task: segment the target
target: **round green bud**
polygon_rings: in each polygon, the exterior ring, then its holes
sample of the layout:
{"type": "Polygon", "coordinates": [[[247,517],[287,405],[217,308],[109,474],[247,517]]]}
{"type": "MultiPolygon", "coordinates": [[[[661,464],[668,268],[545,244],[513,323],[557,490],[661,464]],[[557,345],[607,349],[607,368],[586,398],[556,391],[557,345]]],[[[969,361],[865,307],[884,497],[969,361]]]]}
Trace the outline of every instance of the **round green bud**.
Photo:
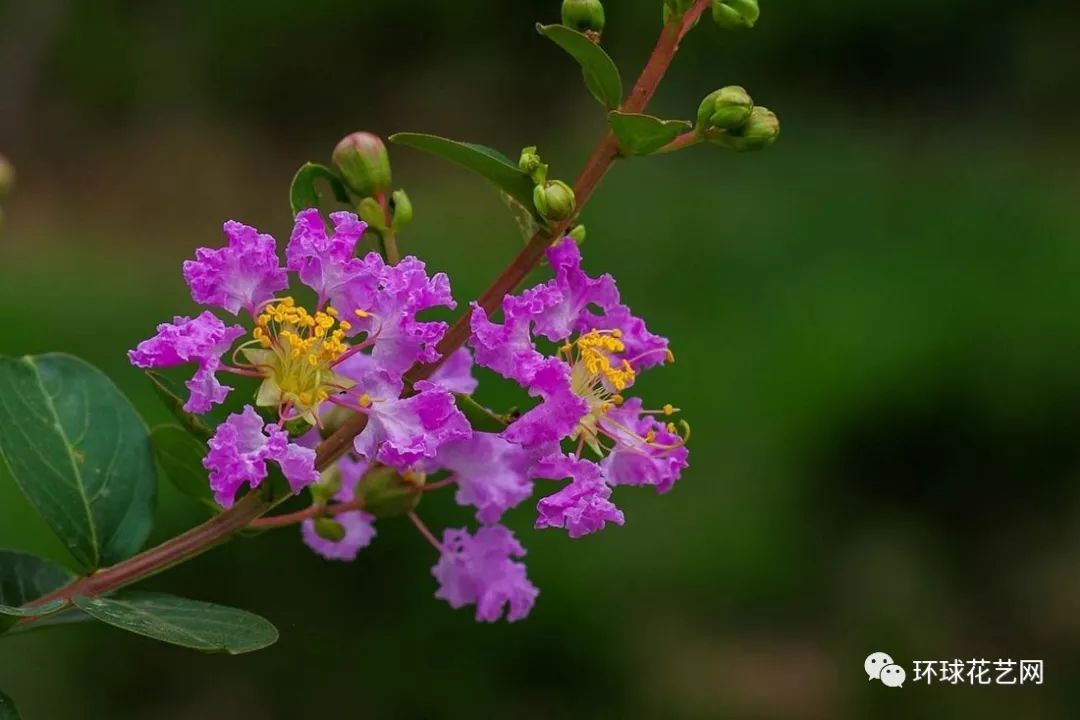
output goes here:
{"type": "Polygon", "coordinates": [[[534,191],[534,204],[541,217],[547,220],[556,221],[565,220],[573,216],[576,208],[576,202],[573,189],[563,181],[556,180],[547,182],[536,187],[534,191]]]}
{"type": "Polygon", "coordinates": [[[382,207],[378,201],[372,197],[366,197],[357,205],[357,214],[369,227],[381,232],[386,230],[386,224],[385,215],[382,207]]]}
{"type": "Polygon", "coordinates": [[[520,156],[519,163],[519,169],[528,174],[529,174],[535,184],[541,184],[546,181],[548,166],[544,164],[535,146],[523,148],[520,156]]]}
{"type": "Polygon", "coordinates": [[[378,136],[367,132],[355,132],[342,139],[335,148],[332,159],[346,185],[357,195],[367,197],[385,193],[391,185],[391,169],[385,145],[378,136]]]}
{"type": "Polygon", "coordinates": [[[774,143],[780,134],[780,124],[776,115],[770,110],[761,106],[756,106],[753,110],[746,124],[737,130],[729,133],[729,143],[732,148],[739,151],[750,151],[763,149],[774,143]]]}
{"type": "Polygon", "coordinates": [[[406,514],[414,509],[420,501],[426,477],[422,474],[408,472],[402,475],[390,468],[379,467],[366,474],[360,481],[357,488],[357,495],[362,498],[364,510],[376,517],[393,517],[406,514]]]}
{"type": "Polygon", "coordinates": [[[392,224],[395,229],[399,229],[410,223],[413,218],[413,209],[411,201],[406,193],[402,188],[393,192],[391,196],[392,224]]]}
{"type": "Polygon", "coordinates": [[[714,21],[723,29],[744,29],[753,28],[761,13],[757,0],[712,0],[712,13],[714,21]]]}
{"type": "Polygon", "coordinates": [[[14,186],[15,176],[15,172],[14,168],[6,159],[3,155],[0,155],[0,196],[8,194],[14,186]]]}
{"type": "Polygon", "coordinates": [[[698,109],[696,129],[699,133],[711,128],[716,128],[724,130],[731,130],[741,127],[749,120],[753,107],[753,101],[745,89],[739,86],[727,86],[711,93],[702,102],[698,109]]]}
{"type": "Polygon", "coordinates": [[[562,24],[584,33],[602,33],[605,25],[605,12],[601,0],[563,0],[561,13],[562,24]]]}
{"type": "Polygon", "coordinates": [[[321,517],[314,520],[314,530],[319,537],[332,542],[339,542],[345,538],[346,532],[344,527],[334,519],[326,517],[321,517]]]}

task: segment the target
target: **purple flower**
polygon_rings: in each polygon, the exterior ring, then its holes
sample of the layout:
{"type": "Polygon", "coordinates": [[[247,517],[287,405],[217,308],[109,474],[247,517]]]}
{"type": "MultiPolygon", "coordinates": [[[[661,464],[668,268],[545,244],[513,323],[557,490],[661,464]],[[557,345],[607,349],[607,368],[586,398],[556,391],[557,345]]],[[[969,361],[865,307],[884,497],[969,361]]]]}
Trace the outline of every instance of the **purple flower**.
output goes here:
{"type": "Polygon", "coordinates": [[[525,413],[508,427],[503,436],[512,442],[531,448],[556,442],[570,435],[590,410],[585,399],[573,392],[571,384],[571,368],[556,358],[546,358],[534,371],[528,388],[531,395],[542,397],[542,403],[525,413]]]}
{"type": "Polygon", "coordinates": [[[495,622],[502,618],[505,608],[509,606],[506,618],[511,622],[522,619],[528,615],[539,592],[527,579],[525,565],[510,558],[525,556],[525,550],[505,526],[495,525],[481,528],[472,536],[464,529],[449,529],[444,532],[443,544],[444,552],[431,572],[441,585],[435,597],[446,600],[454,610],[475,602],[477,621],[495,622]]]}
{"type": "Polygon", "coordinates": [[[571,538],[577,538],[603,529],[608,521],[623,526],[624,514],[610,501],[611,489],[604,481],[602,469],[596,464],[567,455],[556,454],[543,459],[535,469],[535,477],[558,480],[570,477],[573,481],[561,490],[540,500],[537,507],[539,514],[535,525],[536,529],[549,528],[565,528],[571,538]]]}
{"type": "Polygon", "coordinates": [[[467,348],[462,347],[450,355],[436,371],[429,378],[431,382],[455,393],[471,395],[478,385],[478,380],[472,375],[473,363],[472,355],[467,348]]]}
{"type": "Polygon", "coordinates": [[[429,277],[424,263],[412,256],[403,258],[397,265],[386,266],[378,254],[372,252],[364,260],[368,272],[378,277],[378,286],[367,306],[341,308],[345,314],[351,316],[360,309],[359,318],[350,317],[356,331],[363,331],[375,336],[372,356],[381,368],[392,374],[399,375],[417,362],[430,363],[440,358],[435,348],[449,326],[444,322],[417,321],[416,315],[425,310],[440,306],[452,309],[457,307],[451,296],[449,280],[443,272],[429,277]]]}
{"type": "Polygon", "coordinates": [[[308,519],[303,522],[301,529],[302,537],[305,544],[319,555],[329,560],[350,561],[355,560],[360,551],[369,545],[376,535],[376,530],[373,524],[374,517],[362,511],[349,511],[337,515],[332,518],[344,528],[344,537],[338,541],[330,540],[322,537],[316,532],[314,520],[308,519]]]}
{"type": "Polygon", "coordinates": [[[582,332],[578,322],[584,312],[591,304],[606,310],[619,303],[619,294],[613,277],[608,273],[598,278],[591,278],[582,270],[580,249],[572,238],[564,238],[561,242],[554,245],[547,251],[549,262],[555,273],[555,278],[548,282],[547,287],[561,294],[561,301],[538,318],[535,324],[535,332],[554,342],[560,341],[568,337],[575,331],[582,332]]]}
{"type": "Polygon", "coordinates": [[[496,523],[505,511],[519,504],[532,494],[533,486],[529,474],[533,459],[528,451],[491,433],[474,432],[471,438],[447,443],[440,448],[434,465],[451,471],[458,488],[455,499],[459,505],[477,507],[476,517],[481,523],[496,523]]]}
{"type": "Polygon", "coordinates": [[[223,402],[230,389],[220,384],[214,375],[220,366],[220,358],[245,331],[241,326],[227,326],[209,311],[205,311],[196,318],[175,317],[172,323],[159,324],[156,336],[142,342],[128,353],[129,360],[135,366],[143,369],[168,367],[193,362],[199,366],[193,378],[186,383],[191,395],[183,408],[189,412],[205,413],[215,404],[223,402]]]}
{"type": "Polygon", "coordinates": [[[287,273],[279,264],[274,237],[235,221],[228,221],[223,226],[229,245],[220,249],[199,248],[196,252],[196,259],[183,264],[183,274],[194,300],[201,304],[220,307],[236,315],[242,307],[254,316],[257,306],[274,296],[275,292],[288,287],[287,273]]]}
{"type": "Polygon", "coordinates": [[[319,480],[319,474],[314,467],[315,451],[289,442],[287,433],[275,424],[265,422],[250,404],[240,413],[231,415],[217,429],[214,436],[208,441],[210,450],[202,463],[210,472],[210,485],[215,494],[215,500],[224,507],[231,507],[240,488],[245,485],[253,489],[259,486],[268,473],[266,461],[271,460],[277,462],[294,493],[319,480]]]}
{"type": "Polygon", "coordinates": [[[355,247],[368,226],[351,212],[335,212],[329,216],[334,225],[333,235],[327,235],[326,227],[317,209],[306,209],[297,214],[293,231],[286,249],[287,269],[297,272],[301,281],[317,292],[320,308],[325,299],[341,312],[370,307],[379,281],[378,267],[373,270],[371,263],[355,257],[355,247]]]}
{"type": "Polygon", "coordinates": [[[612,485],[653,485],[659,494],[669,491],[687,466],[688,452],[681,437],[664,424],[651,416],[641,414],[641,400],[633,397],[622,406],[612,410],[600,420],[600,424],[615,443],[611,453],[600,462],[606,482],[612,485]]]}
{"type": "Polygon", "coordinates": [[[474,303],[470,320],[472,334],[471,343],[475,351],[477,364],[491,369],[503,376],[525,385],[530,383],[538,365],[543,362],[544,356],[537,351],[531,335],[533,324],[547,311],[562,301],[562,294],[556,289],[541,285],[525,291],[519,296],[505,296],[502,302],[504,322],[501,326],[491,322],[483,308],[474,303]]]}
{"type": "MultiPolygon", "coordinates": [[[[374,459],[401,470],[425,458],[434,458],[442,445],[448,442],[470,437],[471,429],[466,418],[456,407],[453,394],[430,382],[422,381],[415,384],[416,394],[403,399],[398,397],[400,390],[383,396],[370,394],[370,405],[366,410],[368,421],[362,433],[354,439],[355,452],[363,459],[374,459]]],[[[395,387],[385,376],[380,386],[385,389],[395,387]]],[[[357,389],[370,393],[369,386],[359,385],[357,389]]]]}

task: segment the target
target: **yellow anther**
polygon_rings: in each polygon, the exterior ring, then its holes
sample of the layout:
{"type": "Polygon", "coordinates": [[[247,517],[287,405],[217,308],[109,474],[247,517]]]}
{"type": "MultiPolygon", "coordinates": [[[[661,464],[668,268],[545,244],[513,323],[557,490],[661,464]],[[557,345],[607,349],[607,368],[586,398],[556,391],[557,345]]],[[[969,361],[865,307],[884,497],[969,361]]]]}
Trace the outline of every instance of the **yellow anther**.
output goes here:
{"type": "Polygon", "coordinates": [[[331,306],[326,306],[325,313],[330,316],[336,318],[338,317],[338,311],[331,306]]]}
{"type": "Polygon", "coordinates": [[[662,411],[665,416],[669,416],[675,413],[676,409],[670,404],[666,404],[662,407],[662,411]]]}
{"type": "Polygon", "coordinates": [[[358,318],[365,319],[371,316],[369,313],[361,309],[357,309],[353,312],[358,318]]]}
{"type": "Polygon", "coordinates": [[[645,442],[649,444],[655,442],[656,436],[656,432],[653,430],[649,430],[645,436],[645,442]]]}
{"type": "Polygon", "coordinates": [[[353,326],[347,321],[342,321],[338,324],[342,331],[346,331],[350,330],[353,326]]]}
{"type": "Polygon", "coordinates": [[[669,349],[670,350],[666,350],[666,358],[667,362],[672,363],[676,362],[675,361],[675,357],[671,350],[669,349]]]}
{"type": "Polygon", "coordinates": [[[623,404],[624,400],[623,396],[619,394],[614,394],[610,399],[613,404],[617,406],[623,404]]]}
{"type": "Polygon", "coordinates": [[[371,407],[372,401],[369,395],[365,393],[358,398],[358,405],[362,408],[366,408],[371,407]]]}
{"type": "Polygon", "coordinates": [[[612,336],[616,338],[621,338],[623,333],[622,333],[621,329],[616,328],[611,331],[612,336]]]}
{"type": "Polygon", "coordinates": [[[674,423],[673,423],[668,422],[666,426],[666,430],[670,433],[676,433],[676,427],[674,423]]]}
{"type": "Polygon", "coordinates": [[[301,392],[298,396],[299,400],[305,405],[310,405],[312,398],[311,394],[307,392],[301,392]]]}

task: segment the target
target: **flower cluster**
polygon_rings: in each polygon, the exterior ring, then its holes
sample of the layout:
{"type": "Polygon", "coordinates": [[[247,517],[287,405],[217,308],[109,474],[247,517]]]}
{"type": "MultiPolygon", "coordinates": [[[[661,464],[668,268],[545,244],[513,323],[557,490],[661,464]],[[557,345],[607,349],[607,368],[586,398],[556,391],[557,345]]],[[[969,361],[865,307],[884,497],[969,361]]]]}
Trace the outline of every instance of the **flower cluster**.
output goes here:
{"type": "Polygon", "coordinates": [[[537,480],[570,481],[538,501],[536,528],[563,528],[574,539],[625,519],[610,497],[618,485],[652,485],[661,493],[670,489],[687,463],[685,424],[678,428],[667,419],[676,409],[645,410],[640,400],[627,396],[641,370],[673,360],[665,339],[655,335],[621,303],[612,277],[590,278],[582,269],[578,246],[567,237],[547,252],[554,279],[502,301],[503,323],[493,323],[481,307],[472,307],[470,345],[441,358],[437,347],[447,329],[446,323],[417,319],[426,309],[456,307],[445,274],[428,275],[424,263],[411,256],[390,265],[376,252],[357,257],[356,249],[367,226],[350,212],[331,213],[329,228],[316,209],[299,213],[282,262],[274,238],[237,222],[225,223],[226,247],[200,248],[182,270],[195,302],[249,323],[226,322],[210,309],[157,326],[157,333],[128,353],[132,363],[141,369],[193,365],[184,410],[200,415],[225,402],[232,389],[218,378],[229,374],[258,380],[252,402],[217,426],[204,460],[217,503],[229,508],[241,492],[261,486],[274,462],[296,495],[311,487],[312,505],[300,524],[304,543],[329,560],[351,560],[374,539],[378,510],[368,494],[373,477],[396,473],[422,492],[428,477],[443,477],[429,487],[455,486],[457,504],[473,509],[479,529],[447,529],[440,541],[411,513],[441,555],[432,572],[439,585],[436,595],[454,607],[475,604],[477,620],[520,619],[528,614],[539,592],[526,577],[522,545],[501,521],[504,513],[531,498],[537,480]],[[459,408],[458,397],[475,391],[474,362],[518,383],[539,402],[497,432],[475,431],[459,408]],[[367,421],[347,454],[329,467],[316,468],[315,446],[344,413],[362,413],[367,421]],[[409,384],[404,377],[409,367],[443,361],[428,380],[409,384]]]}

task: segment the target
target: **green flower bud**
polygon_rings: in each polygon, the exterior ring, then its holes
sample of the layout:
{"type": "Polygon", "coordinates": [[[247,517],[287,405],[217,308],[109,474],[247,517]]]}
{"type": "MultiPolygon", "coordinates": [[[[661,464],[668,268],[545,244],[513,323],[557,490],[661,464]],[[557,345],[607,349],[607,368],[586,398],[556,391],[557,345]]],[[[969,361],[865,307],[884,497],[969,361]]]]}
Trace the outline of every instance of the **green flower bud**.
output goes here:
{"type": "Polygon", "coordinates": [[[419,503],[426,478],[423,474],[411,473],[400,475],[391,468],[381,467],[373,470],[363,477],[357,486],[357,496],[362,498],[364,510],[376,517],[393,517],[406,514],[414,509],[419,503]]]}
{"type": "Polygon", "coordinates": [[[15,177],[15,171],[13,166],[5,159],[3,155],[0,155],[0,196],[4,196],[10,192],[14,185],[15,177]]]}
{"type": "Polygon", "coordinates": [[[340,491],[342,481],[341,474],[335,463],[328,469],[322,472],[319,482],[311,486],[310,489],[312,496],[317,502],[326,502],[340,491]]]}
{"type": "Polygon", "coordinates": [[[339,542],[345,538],[346,532],[344,527],[334,519],[326,517],[321,517],[314,520],[314,530],[319,537],[332,542],[339,542]]]}
{"type": "Polygon", "coordinates": [[[763,149],[774,143],[780,134],[780,124],[776,115],[770,110],[761,106],[754,107],[749,119],[745,125],[737,130],[729,133],[728,145],[738,151],[750,151],[763,149]]]}
{"type": "Polygon", "coordinates": [[[547,220],[556,221],[565,220],[573,216],[576,206],[575,196],[572,188],[563,181],[556,180],[547,182],[536,187],[534,191],[534,204],[541,217],[547,220]]]}
{"type": "Polygon", "coordinates": [[[413,218],[413,209],[410,199],[404,190],[400,189],[393,192],[391,196],[392,224],[395,230],[398,230],[411,222],[413,218]]]}
{"type": "Polygon", "coordinates": [[[714,20],[722,29],[735,29],[752,28],[758,19],[760,12],[757,0],[712,0],[712,12],[714,20]]]}
{"type": "Polygon", "coordinates": [[[579,245],[583,244],[586,238],[586,226],[579,224],[574,227],[568,234],[575,242],[575,243],[579,245]]]}
{"type": "Polygon", "coordinates": [[[538,185],[542,184],[546,181],[548,166],[542,162],[535,146],[531,146],[523,149],[520,156],[519,163],[519,169],[530,175],[534,183],[538,185]]]}
{"type": "Polygon", "coordinates": [[[369,227],[379,231],[386,231],[386,226],[385,215],[382,207],[376,199],[372,197],[366,197],[357,205],[357,214],[369,227]]]}
{"type": "Polygon", "coordinates": [[[753,107],[753,102],[745,89],[739,86],[727,86],[711,93],[702,101],[697,114],[696,129],[700,134],[711,128],[730,130],[743,126],[749,120],[753,107]]]}
{"type": "Polygon", "coordinates": [[[561,13],[562,24],[584,33],[602,33],[605,25],[605,13],[604,8],[600,0],[563,0],[561,13]]]}
{"type": "Polygon", "coordinates": [[[376,135],[365,132],[355,132],[342,139],[335,148],[332,158],[346,185],[359,196],[368,197],[386,192],[391,184],[391,169],[386,148],[381,139],[376,135]]]}

